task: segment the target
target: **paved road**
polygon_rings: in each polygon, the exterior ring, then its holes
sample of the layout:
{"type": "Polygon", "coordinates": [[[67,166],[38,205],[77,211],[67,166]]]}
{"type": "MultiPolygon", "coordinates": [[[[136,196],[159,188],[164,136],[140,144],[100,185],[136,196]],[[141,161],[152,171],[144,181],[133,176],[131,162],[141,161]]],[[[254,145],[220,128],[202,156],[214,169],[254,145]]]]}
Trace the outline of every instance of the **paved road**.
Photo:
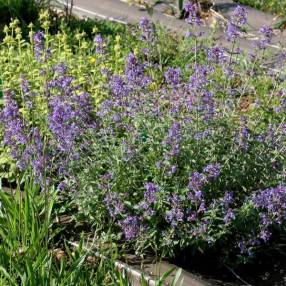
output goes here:
{"type": "MultiPolygon", "coordinates": [[[[102,19],[107,19],[127,24],[134,24],[139,22],[139,20],[143,17],[151,18],[146,11],[142,10],[135,6],[131,6],[119,0],[74,0],[73,12],[81,16],[102,19]]],[[[249,31],[253,36],[246,39],[240,39],[240,47],[248,51],[253,50],[253,41],[260,27],[265,24],[270,26],[275,20],[272,15],[249,8],[248,10],[249,20],[249,31]]],[[[170,31],[181,34],[185,34],[191,27],[183,20],[179,20],[174,17],[163,14],[159,11],[154,10],[152,17],[153,21],[165,27],[170,31]]],[[[215,0],[215,9],[221,13],[226,19],[229,18],[236,5],[232,0],[215,0]]],[[[226,46],[230,45],[225,39],[223,29],[218,30],[215,34],[218,43],[219,42],[226,46]]],[[[276,46],[282,45],[286,47],[286,35],[280,34],[275,38],[274,42],[276,46]]],[[[200,31],[207,34],[209,31],[209,27],[200,27],[200,31]]],[[[66,2],[66,0],[57,0],[62,2],[66,2]]]]}
{"type": "MultiPolygon", "coordinates": [[[[73,11],[78,14],[82,16],[86,16],[99,18],[104,19],[108,19],[119,22],[133,24],[138,23],[141,18],[144,17],[150,18],[147,12],[139,9],[138,7],[133,5],[131,6],[121,1],[117,0],[74,0],[74,6],[73,11]]],[[[183,21],[177,19],[173,17],[169,17],[155,10],[151,19],[156,23],[162,24],[169,29],[174,31],[185,32],[188,28],[188,24],[183,21]]],[[[60,0],[62,2],[66,1],[60,0]]]]}

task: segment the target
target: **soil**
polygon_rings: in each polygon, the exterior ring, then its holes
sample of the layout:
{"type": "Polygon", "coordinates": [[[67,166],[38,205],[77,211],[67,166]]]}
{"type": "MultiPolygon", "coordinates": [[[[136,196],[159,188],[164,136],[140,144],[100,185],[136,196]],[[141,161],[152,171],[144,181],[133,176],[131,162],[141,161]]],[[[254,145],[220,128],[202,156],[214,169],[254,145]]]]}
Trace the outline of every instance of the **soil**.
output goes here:
{"type": "Polygon", "coordinates": [[[178,257],[171,262],[188,271],[201,277],[213,285],[222,286],[240,286],[244,285],[261,286],[286,286],[286,253],[276,250],[270,250],[269,252],[257,256],[257,260],[239,267],[231,267],[219,261],[218,256],[214,254],[207,256],[201,256],[195,257],[191,260],[187,259],[184,257],[178,257]]]}

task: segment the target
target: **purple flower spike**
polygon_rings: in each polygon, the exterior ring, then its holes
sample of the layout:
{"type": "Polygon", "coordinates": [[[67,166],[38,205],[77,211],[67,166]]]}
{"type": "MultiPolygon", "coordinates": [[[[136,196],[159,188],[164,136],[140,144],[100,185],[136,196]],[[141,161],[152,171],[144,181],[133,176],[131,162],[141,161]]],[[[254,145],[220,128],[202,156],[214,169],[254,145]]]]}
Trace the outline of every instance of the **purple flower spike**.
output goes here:
{"type": "Polygon", "coordinates": [[[148,19],[144,17],[140,19],[139,26],[141,33],[140,39],[143,41],[151,41],[153,39],[154,35],[154,26],[152,22],[148,19]]]}
{"type": "Polygon", "coordinates": [[[198,26],[202,24],[201,18],[199,17],[198,6],[196,4],[189,2],[187,2],[184,6],[184,10],[186,11],[187,15],[186,22],[190,24],[191,25],[198,25],[198,26]]]}
{"type": "Polygon", "coordinates": [[[261,49],[265,49],[271,42],[274,35],[273,29],[271,27],[264,25],[260,28],[260,30],[259,31],[262,36],[259,42],[258,43],[258,47],[261,49]]]}
{"type": "Polygon", "coordinates": [[[167,71],[164,74],[165,79],[166,81],[171,87],[176,88],[176,86],[180,83],[181,69],[179,68],[175,68],[169,67],[167,71]]]}
{"type": "Polygon", "coordinates": [[[114,192],[108,192],[105,197],[104,202],[109,213],[112,218],[115,219],[117,215],[122,214],[124,211],[124,206],[122,202],[119,194],[114,192]]]}
{"type": "Polygon", "coordinates": [[[180,199],[177,195],[172,195],[170,199],[171,207],[171,208],[166,214],[166,221],[170,223],[173,228],[175,228],[178,224],[179,222],[183,222],[184,218],[184,214],[183,210],[181,206],[180,199]]]}
{"type": "Polygon", "coordinates": [[[53,68],[53,71],[58,74],[60,75],[64,75],[66,74],[68,69],[66,65],[62,63],[58,63],[60,64],[56,64],[53,68]]]}
{"type": "Polygon", "coordinates": [[[231,22],[236,25],[236,26],[241,27],[247,23],[247,12],[245,8],[239,5],[238,5],[233,12],[232,16],[231,17],[231,22]]]}
{"type": "Polygon", "coordinates": [[[39,62],[41,63],[47,60],[51,55],[51,50],[49,49],[45,50],[45,35],[43,31],[37,31],[34,35],[33,39],[34,43],[34,51],[35,59],[39,62]]]}
{"type": "Polygon", "coordinates": [[[120,222],[120,226],[121,226],[125,236],[126,240],[131,240],[136,238],[137,237],[138,237],[140,230],[140,221],[138,217],[128,215],[124,220],[120,222]]]}
{"type": "Polygon", "coordinates": [[[207,179],[205,175],[198,172],[194,172],[191,176],[188,186],[189,189],[193,191],[200,191],[205,184],[207,183],[207,179]]]}
{"type": "MultiPolygon", "coordinates": [[[[24,147],[28,142],[28,137],[26,134],[26,128],[25,124],[20,115],[19,108],[17,102],[13,98],[11,92],[5,94],[4,99],[5,105],[2,111],[0,116],[1,120],[5,127],[4,136],[4,144],[10,147],[11,149],[12,156],[15,160],[20,161],[21,159],[21,146],[24,147]]],[[[19,164],[24,168],[26,164],[19,164]]]]}
{"type": "Polygon", "coordinates": [[[98,34],[94,37],[95,49],[96,54],[104,54],[104,42],[102,36],[99,34],[98,34]]]}
{"type": "Polygon", "coordinates": [[[126,59],[125,72],[125,76],[128,83],[131,87],[136,88],[143,88],[147,86],[150,82],[150,78],[146,76],[145,75],[145,65],[140,62],[133,53],[130,53],[126,59]]]}
{"type": "Polygon", "coordinates": [[[239,5],[235,8],[235,9],[227,26],[227,32],[226,30],[227,36],[227,40],[232,42],[236,40],[240,35],[242,31],[243,26],[247,23],[247,13],[246,9],[239,5]]]}
{"type": "Polygon", "coordinates": [[[159,190],[159,187],[153,183],[149,182],[147,183],[146,183],[144,187],[145,187],[146,191],[144,193],[144,197],[145,201],[149,204],[155,203],[157,199],[156,194],[159,190]]]}
{"type": "Polygon", "coordinates": [[[206,172],[207,177],[212,178],[216,178],[220,175],[221,165],[217,163],[218,164],[211,164],[207,165],[204,169],[205,174],[206,172]]]}
{"type": "Polygon", "coordinates": [[[220,64],[224,63],[225,62],[227,58],[226,57],[226,52],[225,48],[220,47],[216,46],[217,47],[210,48],[208,51],[208,60],[213,63],[220,64]]]}

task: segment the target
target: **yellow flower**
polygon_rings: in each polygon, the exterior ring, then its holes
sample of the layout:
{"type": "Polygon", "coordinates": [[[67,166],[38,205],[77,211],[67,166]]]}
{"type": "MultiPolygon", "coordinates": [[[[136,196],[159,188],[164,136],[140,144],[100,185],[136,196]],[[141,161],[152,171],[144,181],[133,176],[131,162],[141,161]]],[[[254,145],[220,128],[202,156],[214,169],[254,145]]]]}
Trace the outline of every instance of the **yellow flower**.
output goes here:
{"type": "Polygon", "coordinates": [[[7,33],[9,32],[9,28],[6,24],[4,27],[4,31],[3,29],[4,33],[8,34],[7,33]]]}
{"type": "Polygon", "coordinates": [[[87,49],[88,47],[88,42],[84,41],[81,43],[81,48],[83,49],[87,49]]]}
{"type": "Polygon", "coordinates": [[[16,28],[19,24],[20,23],[18,19],[15,19],[9,24],[10,28],[16,28]]]}
{"type": "Polygon", "coordinates": [[[120,35],[116,35],[116,39],[115,37],[116,42],[120,42],[121,38],[121,36],[120,35]]]}
{"type": "Polygon", "coordinates": [[[151,90],[156,91],[157,89],[157,83],[156,82],[152,82],[150,86],[151,90]]]}
{"type": "Polygon", "coordinates": [[[136,57],[139,53],[139,52],[138,48],[135,48],[134,50],[134,54],[136,57]]]}
{"type": "Polygon", "coordinates": [[[27,117],[29,112],[28,111],[26,108],[20,108],[19,111],[22,115],[25,119],[27,117]]]}
{"type": "Polygon", "coordinates": [[[48,19],[49,17],[49,12],[46,10],[42,10],[39,15],[39,17],[40,21],[44,21],[48,19]]]}
{"type": "Polygon", "coordinates": [[[90,57],[89,60],[90,63],[93,64],[96,62],[96,57],[90,57]]]}
{"type": "Polygon", "coordinates": [[[98,32],[98,29],[95,25],[92,30],[92,33],[95,34],[98,32]]]}
{"type": "Polygon", "coordinates": [[[17,34],[21,34],[21,28],[17,27],[15,30],[16,35],[17,34]]]}
{"type": "Polygon", "coordinates": [[[45,20],[41,26],[43,27],[41,28],[48,29],[50,26],[50,21],[46,20],[46,22],[45,20]]]}
{"type": "Polygon", "coordinates": [[[121,45],[117,44],[114,46],[114,51],[117,52],[119,51],[121,47],[119,46],[121,45]]]}

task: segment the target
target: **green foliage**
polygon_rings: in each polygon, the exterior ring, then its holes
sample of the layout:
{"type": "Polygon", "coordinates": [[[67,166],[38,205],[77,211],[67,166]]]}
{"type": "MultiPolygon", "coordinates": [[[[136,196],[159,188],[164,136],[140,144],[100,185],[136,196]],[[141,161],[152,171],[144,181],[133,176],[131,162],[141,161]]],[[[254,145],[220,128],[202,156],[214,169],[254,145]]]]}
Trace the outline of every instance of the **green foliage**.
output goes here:
{"type": "MultiPolygon", "coordinates": [[[[53,222],[55,218],[55,201],[57,194],[50,190],[48,194],[41,194],[38,187],[27,183],[28,179],[27,179],[22,191],[18,190],[11,190],[11,192],[4,192],[0,187],[0,281],[1,285],[14,286],[20,285],[27,286],[50,286],[54,285],[58,286],[87,285],[115,285],[126,286],[130,285],[129,280],[122,270],[120,272],[115,266],[115,262],[116,256],[109,258],[105,257],[99,258],[93,255],[93,250],[87,250],[83,237],[76,249],[71,249],[66,242],[63,247],[64,251],[57,252],[59,243],[55,238],[60,231],[59,227],[54,227],[53,222]]],[[[168,278],[172,271],[164,274],[159,280],[158,285],[162,285],[163,281],[168,278]]],[[[175,278],[177,280],[181,274],[179,272],[175,278]]],[[[143,275],[142,280],[142,285],[144,285],[144,277],[143,275]]]]}
{"type": "Polygon", "coordinates": [[[27,32],[27,26],[32,22],[37,23],[39,11],[42,9],[47,9],[50,5],[51,0],[42,0],[38,1],[32,0],[0,0],[0,40],[3,36],[3,29],[5,25],[8,25],[13,18],[18,18],[21,23],[21,27],[25,35],[27,32]]]}
{"type": "MultiPolygon", "coordinates": [[[[72,88],[77,87],[74,95],[83,91],[91,95],[92,105],[91,112],[95,123],[84,138],[77,138],[79,159],[69,159],[69,173],[61,173],[55,168],[50,171],[51,189],[59,187],[59,183],[64,182],[67,188],[75,191],[67,193],[72,205],[79,223],[83,220],[104,238],[110,234],[114,241],[143,254],[148,251],[171,256],[184,249],[191,248],[193,252],[206,252],[211,249],[225,249],[223,258],[239,253],[238,244],[242,241],[251,244],[248,239],[251,234],[259,236],[261,229],[259,211],[252,201],[253,196],[263,189],[274,187],[285,182],[285,153],[280,148],[286,141],[283,129],[284,115],[279,109],[284,108],[284,72],[281,67],[281,74],[274,74],[263,68],[267,52],[257,48],[255,55],[250,58],[236,52],[235,42],[232,50],[220,49],[217,57],[217,47],[212,38],[186,37],[174,37],[161,28],[146,27],[153,32],[142,40],[142,33],[135,28],[99,22],[60,19],[53,27],[48,12],[42,11],[39,18],[39,24],[43,37],[42,41],[34,43],[35,27],[29,25],[29,40],[24,40],[18,19],[5,28],[5,35],[0,50],[1,91],[10,90],[19,108],[20,122],[25,122],[28,133],[37,126],[46,144],[46,139],[63,140],[53,136],[49,124],[51,109],[51,99],[55,92],[59,100],[66,96],[64,87],[60,92],[52,86],[55,80],[73,77],[72,88]],[[105,200],[110,194],[120,198],[123,208],[113,217],[105,200]],[[151,202],[146,208],[146,183],[157,184],[156,202],[151,202]],[[135,218],[141,223],[140,228],[135,225],[136,234],[129,239],[125,232],[131,224],[124,225],[125,220],[135,218]],[[173,86],[166,75],[172,67],[181,68],[178,82],[173,86]],[[202,176],[204,180],[199,190],[188,186],[193,174],[202,176]],[[219,175],[216,179],[206,173],[206,166],[220,165],[219,175]],[[103,52],[97,52],[97,42],[91,39],[99,34],[106,36],[99,39],[103,52]],[[54,70],[63,62],[68,71],[62,73],[54,70]],[[28,93],[21,88],[23,80],[27,80],[28,93]],[[230,203],[224,201],[231,191],[234,197],[230,203]],[[40,48],[42,57],[37,57],[35,48],[40,48]],[[123,82],[114,84],[113,80],[120,78],[123,82]],[[173,223],[176,214],[182,215],[173,223]]],[[[60,285],[84,285],[84,276],[94,283],[108,285],[115,282],[125,286],[126,279],[114,270],[114,264],[99,261],[98,270],[92,271],[84,264],[87,253],[82,248],[76,256],[65,244],[68,259],[58,265],[48,251],[55,242],[53,238],[57,231],[52,230],[53,200],[47,195],[52,191],[42,185],[42,195],[38,194],[40,188],[32,184],[25,186],[27,196],[14,205],[9,196],[3,195],[4,208],[2,237],[3,242],[3,279],[29,281],[40,285],[46,281],[60,285]],[[20,249],[22,254],[10,259],[20,249]],[[43,252],[37,253],[38,248],[43,248],[43,252]]],[[[15,183],[22,174],[10,157],[11,147],[5,142],[0,149],[1,176],[15,183]]],[[[27,175],[23,177],[21,184],[27,184],[33,177],[30,164],[24,171],[27,175]]],[[[58,159],[59,148],[55,148],[47,159],[51,165],[58,159]]],[[[58,128],[63,128],[70,123],[65,121],[58,128]]],[[[1,127],[1,144],[5,129],[1,127]]]]}
{"type": "Polygon", "coordinates": [[[280,15],[285,16],[286,10],[286,2],[283,0],[235,0],[235,2],[239,2],[239,3],[243,4],[259,9],[270,12],[276,14],[280,15]]]}

